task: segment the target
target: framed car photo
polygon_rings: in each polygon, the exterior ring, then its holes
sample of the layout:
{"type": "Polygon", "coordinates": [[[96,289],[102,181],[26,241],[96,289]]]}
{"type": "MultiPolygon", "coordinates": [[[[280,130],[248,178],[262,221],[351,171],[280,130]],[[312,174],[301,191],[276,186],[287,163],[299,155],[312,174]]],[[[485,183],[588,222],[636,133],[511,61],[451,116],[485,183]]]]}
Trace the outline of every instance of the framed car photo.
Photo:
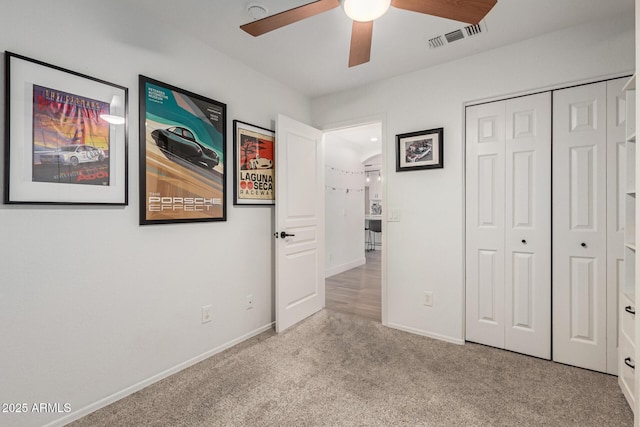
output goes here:
{"type": "Polygon", "coordinates": [[[5,56],[6,82],[6,101],[5,182],[4,203],[57,204],[126,205],[128,201],[128,148],[127,140],[128,92],[127,88],[6,51],[5,56]]]}
{"type": "Polygon", "coordinates": [[[233,120],[234,130],[234,205],[274,205],[275,201],[275,132],[271,130],[237,120],[233,120]]]}
{"type": "Polygon", "coordinates": [[[225,176],[226,144],[226,104],[202,96],[141,75],[139,75],[140,119],[140,225],[191,222],[226,221],[226,181],[225,176]]]}
{"type": "Polygon", "coordinates": [[[397,149],[396,172],[424,169],[443,168],[443,128],[434,129],[421,131],[396,135],[397,149]]]}

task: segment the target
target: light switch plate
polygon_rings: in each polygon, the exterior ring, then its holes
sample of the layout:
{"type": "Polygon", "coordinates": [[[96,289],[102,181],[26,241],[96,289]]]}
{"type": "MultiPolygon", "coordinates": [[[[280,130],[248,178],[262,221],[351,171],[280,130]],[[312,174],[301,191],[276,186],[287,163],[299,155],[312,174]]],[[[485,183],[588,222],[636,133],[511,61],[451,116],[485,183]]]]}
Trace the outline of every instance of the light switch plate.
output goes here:
{"type": "Polygon", "coordinates": [[[396,207],[393,207],[389,209],[388,220],[388,222],[399,222],[400,220],[400,209],[396,207]]]}
{"type": "Polygon", "coordinates": [[[424,291],[423,298],[423,304],[426,306],[432,307],[433,305],[433,292],[429,291],[424,291]]]}

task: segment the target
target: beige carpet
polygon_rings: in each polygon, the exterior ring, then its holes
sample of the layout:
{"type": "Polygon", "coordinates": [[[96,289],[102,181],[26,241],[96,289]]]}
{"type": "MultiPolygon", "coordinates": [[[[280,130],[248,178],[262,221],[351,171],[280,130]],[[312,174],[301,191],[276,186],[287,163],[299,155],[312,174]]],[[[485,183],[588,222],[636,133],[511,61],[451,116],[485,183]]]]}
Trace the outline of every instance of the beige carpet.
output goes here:
{"type": "Polygon", "coordinates": [[[386,328],[377,322],[345,314],[324,310],[279,336],[268,332],[217,355],[75,422],[73,426],[440,426],[632,426],[633,415],[619,389],[616,377],[554,363],[474,344],[459,346],[386,328]]]}

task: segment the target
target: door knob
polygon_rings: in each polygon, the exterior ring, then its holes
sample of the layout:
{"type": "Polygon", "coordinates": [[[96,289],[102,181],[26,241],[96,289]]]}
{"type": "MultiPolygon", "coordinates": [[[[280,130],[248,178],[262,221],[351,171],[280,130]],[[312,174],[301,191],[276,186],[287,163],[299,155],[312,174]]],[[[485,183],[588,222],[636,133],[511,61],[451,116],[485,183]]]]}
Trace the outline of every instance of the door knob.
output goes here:
{"type": "Polygon", "coordinates": [[[283,230],[280,234],[280,237],[283,238],[289,237],[291,236],[295,236],[295,234],[291,234],[287,233],[284,231],[283,230]]]}
{"type": "Polygon", "coordinates": [[[582,244],[581,242],[581,246],[584,248],[588,247],[587,246],[587,244],[583,242],[582,244]]]}
{"type": "Polygon", "coordinates": [[[631,306],[626,306],[625,309],[625,311],[633,315],[635,315],[635,309],[631,306]]]}
{"type": "Polygon", "coordinates": [[[525,239],[522,239],[521,243],[522,241],[522,244],[525,244],[526,246],[527,242],[525,239]]]}

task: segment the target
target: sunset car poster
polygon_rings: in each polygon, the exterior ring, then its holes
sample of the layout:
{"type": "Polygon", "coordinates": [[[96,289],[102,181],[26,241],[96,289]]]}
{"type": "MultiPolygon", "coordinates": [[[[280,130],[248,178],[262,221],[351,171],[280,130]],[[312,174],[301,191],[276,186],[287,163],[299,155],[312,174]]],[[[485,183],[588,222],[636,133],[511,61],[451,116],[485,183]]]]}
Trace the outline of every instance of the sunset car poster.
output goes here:
{"type": "Polygon", "coordinates": [[[140,102],[140,225],[185,222],[226,221],[225,155],[226,139],[226,105],[204,97],[140,75],[139,81],[140,102]]]}
{"type": "Polygon", "coordinates": [[[94,185],[109,185],[109,164],[107,160],[109,152],[110,124],[100,117],[110,113],[110,104],[104,102],[42,86],[33,85],[33,161],[32,176],[33,182],[43,182],[94,185]]]}
{"type": "Polygon", "coordinates": [[[4,203],[11,204],[118,205],[128,205],[128,88],[10,52],[5,52],[5,112],[4,203]]]}
{"type": "Polygon", "coordinates": [[[275,159],[274,154],[275,132],[271,130],[239,121],[234,119],[234,165],[235,169],[234,182],[234,205],[273,205],[275,201],[275,159]]]}

